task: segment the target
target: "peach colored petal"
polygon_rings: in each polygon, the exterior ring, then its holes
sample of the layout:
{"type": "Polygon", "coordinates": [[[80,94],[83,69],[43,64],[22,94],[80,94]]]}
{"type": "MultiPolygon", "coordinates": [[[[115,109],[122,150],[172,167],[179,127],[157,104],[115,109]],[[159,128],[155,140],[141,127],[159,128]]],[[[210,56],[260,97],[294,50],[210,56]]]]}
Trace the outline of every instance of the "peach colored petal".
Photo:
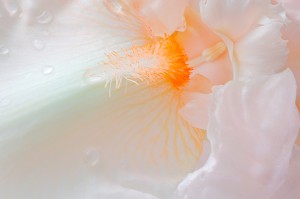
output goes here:
{"type": "Polygon", "coordinates": [[[231,39],[238,39],[248,31],[266,12],[270,4],[270,0],[247,0],[249,1],[241,0],[234,0],[236,1],[228,0],[221,0],[223,1],[215,0],[201,0],[200,3],[201,14],[204,22],[213,29],[218,32],[225,35],[231,39]]]}
{"type": "Polygon", "coordinates": [[[195,73],[194,73],[186,87],[184,89],[185,92],[198,92],[202,93],[207,94],[211,93],[211,89],[213,85],[210,80],[199,74],[195,73]]]}
{"type": "Polygon", "coordinates": [[[195,73],[198,73],[204,76],[210,80],[214,85],[220,85],[224,84],[232,79],[232,70],[231,61],[229,58],[228,53],[226,53],[223,55],[218,59],[214,61],[210,62],[208,62],[196,68],[195,69],[195,73]]]}
{"type": "Polygon", "coordinates": [[[209,107],[210,98],[209,93],[211,93],[212,84],[209,80],[202,76],[198,74],[195,74],[191,79],[189,83],[186,87],[183,94],[182,95],[183,103],[184,105],[179,110],[182,117],[187,121],[188,121],[191,126],[201,129],[205,129],[207,128],[208,120],[208,105],[209,107]]]}
{"type": "Polygon", "coordinates": [[[178,32],[177,35],[178,40],[182,43],[189,58],[192,59],[196,57],[197,56],[201,55],[202,51],[212,46],[220,41],[221,41],[221,39],[201,21],[201,16],[195,11],[190,8],[189,8],[185,10],[186,28],[187,26],[186,31],[182,32],[178,32]]]}
{"type": "Polygon", "coordinates": [[[237,61],[237,67],[238,75],[247,78],[256,76],[273,74],[282,71],[285,67],[286,59],[287,61],[288,50],[286,47],[286,42],[281,37],[281,27],[284,25],[280,22],[275,22],[269,21],[248,32],[244,37],[237,41],[235,47],[234,46],[235,57],[237,61]]]}
{"type": "Polygon", "coordinates": [[[208,119],[208,107],[210,103],[210,97],[208,94],[196,93],[185,93],[183,98],[189,99],[191,99],[186,101],[185,106],[184,106],[180,109],[180,113],[184,119],[188,121],[191,126],[202,129],[207,129],[208,119]]]}
{"type": "Polygon", "coordinates": [[[184,13],[185,9],[188,4],[189,0],[146,0],[139,1],[139,0],[132,1],[135,6],[139,11],[144,20],[148,23],[152,31],[154,36],[162,36],[165,34],[171,35],[175,31],[182,28],[184,29],[185,24],[184,13]]]}
{"type": "MultiPolygon", "coordinates": [[[[187,28],[185,32],[181,32],[177,33],[177,38],[183,45],[188,56],[190,61],[202,55],[203,51],[204,51],[213,46],[222,40],[222,39],[213,32],[207,25],[202,22],[201,17],[199,11],[193,10],[189,7],[186,11],[185,16],[187,23],[187,28]]],[[[220,84],[224,84],[232,78],[232,73],[231,64],[226,53],[222,55],[215,60],[213,60],[194,66],[194,72],[202,75],[209,79],[212,83],[216,85],[220,84]]]]}
{"type": "Polygon", "coordinates": [[[247,76],[271,74],[283,70],[287,55],[287,50],[284,42],[281,38],[280,30],[283,24],[285,19],[282,15],[282,7],[276,4],[274,5],[269,1],[255,1],[257,0],[243,1],[240,0],[232,1],[227,0],[223,1],[212,0],[208,1],[201,1],[200,7],[201,9],[201,14],[204,22],[215,31],[217,35],[221,37],[226,44],[228,49],[229,55],[233,68],[233,74],[234,78],[241,76],[247,76]],[[270,40],[266,42],[262,42],[260,41],[268,39],[270,40]]]}

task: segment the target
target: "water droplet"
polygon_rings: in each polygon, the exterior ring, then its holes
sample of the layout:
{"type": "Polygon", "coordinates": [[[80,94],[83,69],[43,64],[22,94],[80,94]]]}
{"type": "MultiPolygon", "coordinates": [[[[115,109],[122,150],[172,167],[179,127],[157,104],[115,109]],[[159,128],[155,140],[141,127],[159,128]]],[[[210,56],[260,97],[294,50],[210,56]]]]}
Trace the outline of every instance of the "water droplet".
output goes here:
{"type": "Polygon", "coordinates": [[[1,107],[6,106],[10,104],[10,101],[6,98],[4,98],[0,100],[0,106],[3,106],[1,107]]]}
{"type": "Polygon", "coordinates": [[[33,40],[32,45],[33,43],[34,48],[38,50],[43,50],[45,46],[44,42],[41,40],[33,40]]]}
{"type": "Polygon", "coordinates": [[[36,17],[37,22],[41,24],[46,24],[50,23],[53,19],[53,15],[49,12],[47,11],[43,11],[40,15],[36,17]]]}
{"type": "Polygon", "coordinates": [[[83,82],[84,80],[85,84],[91,85],[106,81],[108,81],[108,80],[107,76],[108,77],[107,73],[103,71],[102,73],[94,73],[93,71],[89,71],[89,70],[84,74],[83,78],[83,82]]]}
{"type": "Polygon", "coordinates": [[[90,76],[88,77],[84,77],[84,82],[87,84],[91,85],[99,83],[103,80],[103,78],[99,76],[90,76]]]}
{"type": "Polygon", "coordinates": [[[0,55],[5,55],[9,54],[10,50],[9,52],[9,49],[3,46],[0,46],[0,55]]]}
{"type": "Polygon", "coordinates": [[[9,15],[12,17],[18,14],[19,12],[19,6],[17,1],[15,0],[7,0],[3,2],[4,4],[4,6],[9,15]]]}
{"type": "Polygon", "coordinates": [[[99,153],[97,149],[92,147],[85,150],[85,162],[90,165],[92,166],[96,165],[99,161],[99,153]]]}
{"type": "Polygon", "coordinates": [[[47,66],[44,66],[42,70],[43,74],[47,75],[51,74],[54,70],[54,67],[49,65],[45,65],[47,66]]]}

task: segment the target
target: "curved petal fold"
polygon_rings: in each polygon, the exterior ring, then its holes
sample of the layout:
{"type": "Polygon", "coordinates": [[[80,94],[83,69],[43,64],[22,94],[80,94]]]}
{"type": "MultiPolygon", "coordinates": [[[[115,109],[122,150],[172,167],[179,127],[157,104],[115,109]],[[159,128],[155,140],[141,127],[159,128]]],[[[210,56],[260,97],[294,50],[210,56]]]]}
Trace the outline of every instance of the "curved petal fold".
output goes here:
{"type": "Polygon", "coordinates": [[[201,129],[205,129],[207,128],[208,120],[208,109],[210,101],[210,97],[209,93],[211,92],[212,83],[207,79],[199,74],[195,74],[194,77],[192,77],[183,94],[183,107],[180,108],[180,113],[183,118],[188,121],[191,126],[201,129]]]}
{"type": "Polygon", "coordinates": [[[191,99],[191,100],[187,102],[185,106],[181,109],[180,110],[181,115],[193,126],[201,129],[205,129],[207,128],[208,120],[208,107],[210,99],[208,94],[192,93],[186,93],[187,97],[191,99]]]}
{"type": "Polygon", "coordinates": [[[274,22],[270,21],[265,24],[261,25],[251,31],[241,39],[237,41],[235,47],[234,51],[236,60],[238,66],[237,70],[240,77],[253,77],[263,75],[268,75],[276,73],[282,71],[286,67],[285,65],[288,55],[288,50],[286,46],[287,41],[283,40],[281,34],[281,28],[283,24],[280,22],[274,22]]]}
{"type": "Polygon", "coordinates": [[[150,27],[154,36],[162,36],[165,34],[171,35],[173,33],[178,30],[183,31],[185,30],[185,20],[184,15],[185,9],[189,2],[189,0],[163,0],[165,1],[157,0],[147,0],[137,1],[135,0],[134,3],[138,10],[140,14],[150,27]]]}
{"type": "Polygon", "coordinates": [[[203,21],[210,27],[217,32],[225,35],[231,39],[237,39],[239,38],[249,31],[250,28],[257,23],[259,19],[263,16],[271,5],[271,2],[267,0],[225,0],[221,1],[217,0],[200,0],[200,8],[203,21]]]}
{"type": "Polygon", "coordinates": [[[288,199],[294,199],[293,194],[299,193],[298,188],[294,187],[289,187],[295,178],[287,173],[292,172],[294,176],[299,176],[299,170],[294,169],[299,163],[299,152],[296,154],[295,142],[299,128],[299,114],[295,104],[296,96],[296,83],[293,74],[288,69],[280,73],[270,76],[260,77],[245,81],[232,81],[223,86],[216,87],[213,92],[213,100],[209,114],[210,118],[207,132],[207,136],[211,143],[212,151],[208,160],[204,166],[197,171],[189,175],[178,187],[177,198],[197,199],[222,198],[243,198],[247,199],[256,198],[281,198],[275,192],[288,189],[291,197],[288,199]]]}

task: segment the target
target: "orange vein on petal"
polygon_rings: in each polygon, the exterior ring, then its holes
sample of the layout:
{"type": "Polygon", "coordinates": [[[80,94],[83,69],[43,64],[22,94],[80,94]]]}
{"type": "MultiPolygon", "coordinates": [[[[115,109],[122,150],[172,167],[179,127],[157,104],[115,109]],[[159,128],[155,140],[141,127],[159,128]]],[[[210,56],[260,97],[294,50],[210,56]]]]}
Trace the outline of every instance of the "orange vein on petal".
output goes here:
{"type": "Polygon", "coordinates": [[[138,47],[136,46],[130,48],[130,49],[119,52],[112,52],[107,55],[107,60],[104,64],[112,70],[114,70],[114,77],[109,82],[115,81],[117,89],[120,87],[123,79],[137,83],[141,81],[144,81],[150,84],[154,84],[162,81],[163,80],[171,84],[175,89],[179,89],[185,85],[189,80],[192,68],[187,63],[188,58],[183,48],[176,40],[174,35],[166,36],[162,38],[153,39],[148,43],[143,46],[138,47]]]}
{"type": "MultiPolygon", "coordinates": [[[[149,106],[149,112],[154,104],[160,105],[155,107],[156,112],[142,119],[137,118],[142,127],[138,129],[134,127],[135,123],[130,122],[126,125],[126,129],[131,132],[125,144],[120,147],[122,151],[126,151],[126,148],[134,146],[136,153],[131,153],[129,159],[134,162],[139,161],[143,158],[152,165],[162,164],[161,159],[165,159],[167,164],[174,162],[172,161],[180,162],[179,169],[190,161],[195,161],[201,154],[201,149],[203,138],[203,133],[198,129],[193,128],[177,114],[182,102],[181,95],[181,88],[184,88],[190,80],[192,69],[190,66],[188,58],[182,45],[176,38],[176,34],[172,34],[174,35],[148,39],[145,45],[139,46],[133,46],[128,49],[121,49],[106,54],[106,59],[101,65],[99,77],[103,77],[107,85],[120,88],[129,81],[139,85],[141,82],[141,86],[131,85],[132,90],[128,93],[124,94],[123,98],[117,98],[126,101],[126,106],[122,107],[122,112],[130,118],[135,121],[131,114],[131,110],[139,110],[140,108],[149,106]],[[152,94],[145,98],[144,89],[152,94]],[[156,125],[157,129],[151,127],[156,125]]],[[[225,51],[223,43],[219,43],[205,50],[202,54],[201,60],[208,61],[216,59],[225,51]]],[[[118,89],[114,90],[118,93],[118,89]]]]}

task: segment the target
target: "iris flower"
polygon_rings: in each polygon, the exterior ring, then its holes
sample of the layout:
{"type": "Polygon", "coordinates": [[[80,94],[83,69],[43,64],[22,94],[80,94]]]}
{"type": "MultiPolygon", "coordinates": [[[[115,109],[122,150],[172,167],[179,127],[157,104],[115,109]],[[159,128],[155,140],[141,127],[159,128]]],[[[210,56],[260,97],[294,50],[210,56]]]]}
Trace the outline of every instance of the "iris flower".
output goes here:
{"type": "MultiPolygon", "coordinates": [[[[284,94],[287,85],[294,85],[289,71],[285,71],[287,54],[286,42],[281,38],[280,30],[285,22],[282,6],[267,0],[236,1],[222,0],[199,1],[192,1],[108,0],[90,1],[82,0],[24,1],[2,0],[0,23],[0,93],[0,197],[8,198],[99,198],[171,198],[178,184],[188,173],[193,171],[206,160],[201,156],[206,127],[209,136],[215,127],[227,131],[226,124],[231,125],[233,120],[238,123],[244,119],[237,116],[241,113],[247,115],[251,107],[257,108],[257,100],[250,106],[227,110],[220,101],[225,98],[222,93],[231,92],[229,87],[239,81],[241,85],[253,90],[253,96],[267,100],[278,84],[283,82],[280,92],[284,94]],[[211,105],[211,87],[231,81],[213,92],[211,105]],[[273,89],[263,90],[270,80],[273,89]],[[222,123],[214,122],[215,118],[220,116],[222,123]],[[219,112],[214,105],[221,103],[219,112]],[[257,81],[263,87],[258,90],[257,81]]],[[[193,182],[180,184],[174,197],[184,195],[190,198],[197,198],[193,182]]],[[[257,123],[250,123],[242,127],[238,126],[227,138],[232,141],[240,139],[244,142],[241,137],[235,137],[235,132],[257,123]]],[[[233,89],[237,94],[236,99],[229,97],[232,103],[240,103],[240,88],[233,89]]],[[[298,121],[293,119],[295,126],[291,127],[291,144],[298,121]]],[[[270,110],[277,105],[283,107],[281,99],[270,104],[270,110]]],[[[213,185],[207,196],[219,187],[207,180],[208,186],[213,185]]],[[[294,92],[285,93],[292,105],[294,92]]],[[[208,137],[212,142],[212,151],[214,156],[214,137],[208,137]]],[[[236,161],[244,159],[234,153],[236,161]]],[[[264,123],[262,118],[257,124],[264,123]]],[[[230,151],[240,149],[232,147],[230,151]]],[[[270,146],[275,143],[270,139],[270,146]]],[[[196,187],[202,186],[198,181],[196,187]]]]}

